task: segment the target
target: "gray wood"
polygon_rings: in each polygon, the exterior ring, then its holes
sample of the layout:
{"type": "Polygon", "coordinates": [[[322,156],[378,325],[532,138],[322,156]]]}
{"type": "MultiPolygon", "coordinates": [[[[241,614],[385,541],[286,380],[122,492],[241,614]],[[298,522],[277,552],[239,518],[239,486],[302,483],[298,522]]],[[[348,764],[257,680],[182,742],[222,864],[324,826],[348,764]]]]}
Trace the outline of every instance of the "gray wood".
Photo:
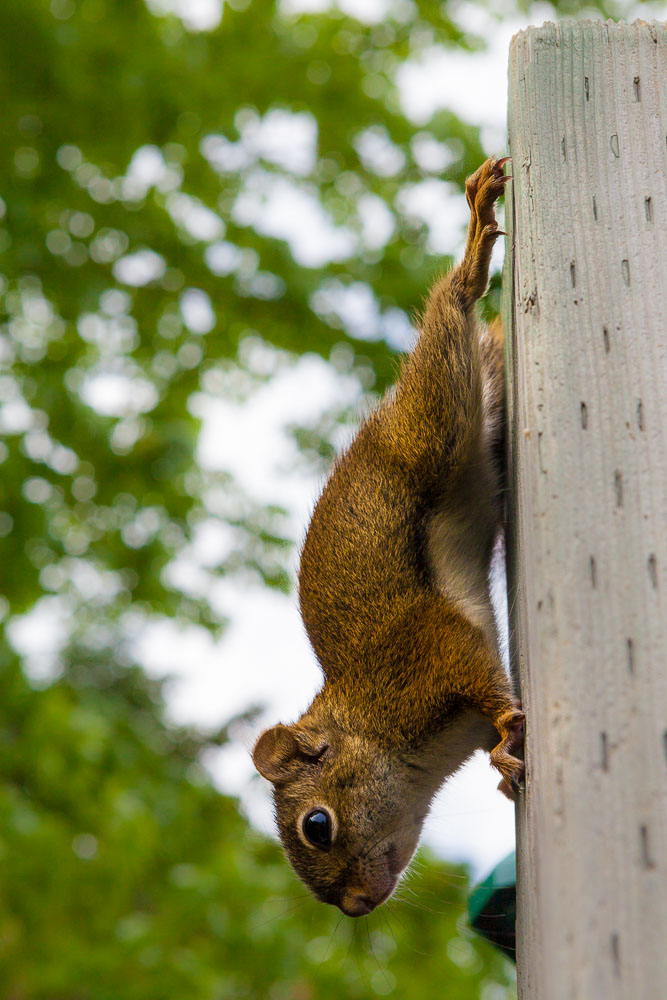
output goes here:
{"type": "Polygon", "coordinates": [[[509,548],[511,653],[527,715],[527,792],[517,810],[519,997],[527,1000],[654,1000],[667,995],[666,773],[667,769],[667,363],[667,25],[660,23],[567,22],[519,32],[510,49],[509,133],[514,181],[507,202],[508,248],[504,286],[509,368],[511,505],[509,548]]]}

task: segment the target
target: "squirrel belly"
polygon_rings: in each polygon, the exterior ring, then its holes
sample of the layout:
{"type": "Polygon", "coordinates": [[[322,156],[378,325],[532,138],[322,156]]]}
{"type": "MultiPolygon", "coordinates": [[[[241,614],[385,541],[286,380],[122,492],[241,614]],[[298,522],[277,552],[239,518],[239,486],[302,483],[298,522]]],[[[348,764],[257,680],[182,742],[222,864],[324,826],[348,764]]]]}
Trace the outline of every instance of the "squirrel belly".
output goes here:
{"type": "Polygon", "coordinates": [[[404,362],[395,387],[365,421],[349,448],[337,461],[314,512],[301,555],[298,598],[305,628],[324,674],[324,685],[305,714],[292,726],[277,725],[260,735],[252,755],[257,769],[272,783],[280,836],[293,867],[320,900],[338,905],[349,916],[363,915],[388,898],[414,852],[432,797],[446,778],[480,747],[489,751],[507,792],[518,784],[524,766],[512,753],[520,744],[523,716],[513,699],[500,659],[489,589],[489,569],[494,540],[502,524],[503,385],[501,328],[478,325],[474,304],[486,289],[491,248],[499,233],[493,207],[508,178],[502,174],[505,160],[489,160],[465,183],[471,216],[463,262],[432,287],[421,321],[418,342],[404,362]]]}
{"type": "Polygon", "coordinates": [[[466,475],[462,476],[454,496],[445,498],[440,507],[432,512],[427,527],[427,549],[432,578],[442,593],[450,599],[472,623],[482,629],[488,643],[498,650],[498,636],[489,590],[489,575],[493,545],[503,524],[505,403],[503,368],[503,330],[498,320],[491,329],[479,323],[477,336],[482,384],[482,404],[481,429],[477,456],[470,463],[466,475]]]}

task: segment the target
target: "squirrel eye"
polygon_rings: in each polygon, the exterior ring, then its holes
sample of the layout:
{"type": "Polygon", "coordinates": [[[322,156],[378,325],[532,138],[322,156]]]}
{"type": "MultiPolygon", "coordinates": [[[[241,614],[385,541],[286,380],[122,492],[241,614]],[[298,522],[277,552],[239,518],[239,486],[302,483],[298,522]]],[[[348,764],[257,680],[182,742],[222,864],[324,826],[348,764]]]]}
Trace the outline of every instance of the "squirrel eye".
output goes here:
{"type": "Polygon", "coordinates": [[[331,846],[332,838],[332,825],[330,815],[321,809],[316,809],[311,812],[304,818],[302,826],[303,832],[306,838],[312,845],[326,851],[331,846]]]}

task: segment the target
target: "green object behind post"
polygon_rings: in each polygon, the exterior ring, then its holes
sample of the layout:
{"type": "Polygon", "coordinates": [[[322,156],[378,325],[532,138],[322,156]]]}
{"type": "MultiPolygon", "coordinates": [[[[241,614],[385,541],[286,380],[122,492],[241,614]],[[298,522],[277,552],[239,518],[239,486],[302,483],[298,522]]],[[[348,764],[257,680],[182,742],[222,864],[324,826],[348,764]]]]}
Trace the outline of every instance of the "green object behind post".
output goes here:
{"type": "Polygon", "coordinates": [[[475,930],[494,944],[515,962],[516,876],[515,852],[512,852],[492,870],[485,880],[475,887],[470,896],[468,907],[470,923],[475,930]]]}

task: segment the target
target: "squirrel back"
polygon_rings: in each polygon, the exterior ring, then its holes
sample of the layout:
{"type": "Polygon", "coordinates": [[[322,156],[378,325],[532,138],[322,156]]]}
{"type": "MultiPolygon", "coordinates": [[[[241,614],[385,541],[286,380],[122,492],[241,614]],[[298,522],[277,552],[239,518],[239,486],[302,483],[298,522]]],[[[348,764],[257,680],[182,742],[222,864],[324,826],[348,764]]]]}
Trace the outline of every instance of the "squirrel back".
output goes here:
{"type": "Polygon", "coordinates": [[[489,160],[465,183],[471,218],[463,263],[436,282],[427,301],[415,350],[406,359],[394,388],[364,422],[350,447],[337,461],[314,512],[302,552],[299,579],[299,602],[305,628],[324,674],[324,686],[297,724],[274,726],[259,737],[253,755],[256,767],[272,784],[280,837],[294,869],[320,900],[338,905],[350,917],[365,914],[388,898],[414,852],[430,802],[443,781],[478,748],[485,748],[504,777],[501,786],[508,794],[521,777],[523,764],[511,753],[519,744],[523,717],[512,697],[500,660],[488,581],[492,548],[502,520],[502,437],[504,429],[501,328],[485,328],[475,318],[475,304],[486,288],[491,247],[499,234],[492,207],[508,179],[501,170],[506,160],[489,160]]]}

